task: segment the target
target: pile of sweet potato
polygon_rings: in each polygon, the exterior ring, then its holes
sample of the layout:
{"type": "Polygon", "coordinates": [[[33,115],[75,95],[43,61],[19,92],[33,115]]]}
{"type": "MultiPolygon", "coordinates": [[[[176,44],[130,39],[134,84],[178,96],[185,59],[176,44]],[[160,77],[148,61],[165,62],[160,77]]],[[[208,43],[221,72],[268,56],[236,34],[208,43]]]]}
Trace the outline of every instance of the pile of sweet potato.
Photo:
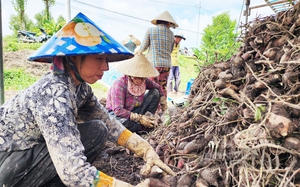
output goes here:
{"type": "Polygon", "coordinates": [[[162,126],[153,131],[148,140],[162,159],[172,167],[177,173],[176,184],[168,184],[172,186],[195,186],[199,187],[218,186],[296,186],[300,184],[300,81],[300,4],[296,4],[292,9],[268,17],[258,18],[244,26],[243,44],[238,53],[228,60],[203,68],[194,82],[189,97],[189,105],[184,108],[180,108],[171,118],[171,124],[167,126],[162,126]]]}

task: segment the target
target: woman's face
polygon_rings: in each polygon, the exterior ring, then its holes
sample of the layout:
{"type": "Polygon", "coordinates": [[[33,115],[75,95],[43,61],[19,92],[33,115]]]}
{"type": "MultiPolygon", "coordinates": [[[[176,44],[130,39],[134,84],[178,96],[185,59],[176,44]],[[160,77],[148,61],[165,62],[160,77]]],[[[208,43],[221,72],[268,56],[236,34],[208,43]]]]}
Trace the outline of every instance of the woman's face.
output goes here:
{"type": "Polygon", "coordinates": [[[84,59],[82,59],[82,56],[77,56],[75,60],[74,61],[81,77],[84,81],[90,84],[92,84],[96,82],[101,79],[105,71],[109,70],[108,64],[107,61],[107,55],[86,55],[84,59]]]}
{"type": "Polygon", "coordinates": [[[138,77],[131,77],[132,81],[135,85],[140,85],[145,82],[146,78],[138,77]]]}

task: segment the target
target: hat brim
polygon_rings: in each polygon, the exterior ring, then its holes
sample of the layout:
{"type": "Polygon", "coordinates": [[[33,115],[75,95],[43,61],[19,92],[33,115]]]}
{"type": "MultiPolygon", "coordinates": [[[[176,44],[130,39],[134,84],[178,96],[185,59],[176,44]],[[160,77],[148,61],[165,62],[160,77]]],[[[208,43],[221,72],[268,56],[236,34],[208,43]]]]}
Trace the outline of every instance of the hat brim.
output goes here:
{"type": "Polygon", "coordinates": [[[122,73],[129,76],[140,77],[148,78],[151,77],[156,77],[160,74],[159,73],[153,65],[142,53],[137,53],[133,58],[126,60],[122,61],[122,62],[118,67],[117,65],[117,70],[122,73]]]}
{"type": "Polygon", "coordinates": [[[182,40],[186,40],[186,38],[179,35],[175,35],[175,37],[178,37],[184,39],[182,40]]]}

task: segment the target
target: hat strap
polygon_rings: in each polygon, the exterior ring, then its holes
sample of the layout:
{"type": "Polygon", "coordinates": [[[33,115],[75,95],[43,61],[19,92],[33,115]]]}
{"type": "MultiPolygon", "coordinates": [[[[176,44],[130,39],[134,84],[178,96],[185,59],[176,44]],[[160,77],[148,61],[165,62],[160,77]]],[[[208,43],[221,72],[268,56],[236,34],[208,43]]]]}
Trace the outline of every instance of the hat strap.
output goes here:
{"type": "Polygon", "coordinates": [[[77,79],[78,80],[82,83],[83,82],[85,81],[81,78],[81,77],[75,65],[74,64],[74,63],[71,59],[70,57],[66,57],[66,58],[71,70],[74,74],[77,79]]]}

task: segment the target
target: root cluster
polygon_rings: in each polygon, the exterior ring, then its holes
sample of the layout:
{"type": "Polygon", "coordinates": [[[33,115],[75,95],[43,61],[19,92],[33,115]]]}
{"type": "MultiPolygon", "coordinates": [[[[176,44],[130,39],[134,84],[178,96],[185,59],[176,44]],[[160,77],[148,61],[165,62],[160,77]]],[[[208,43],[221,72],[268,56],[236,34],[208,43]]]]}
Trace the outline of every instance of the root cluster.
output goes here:
{"type": "Polygon", "coordinates": [[[230,187],[235,186],[296,186],[300,184],[300,137],[299,133],[300,121],[300,26],[300,4],[296,4],[293,8],[287,11],[263,18],[258,18],[243,27],[246,31],[242,46],[237,54],[227,61],[217,62],[209,67],[203,68],[194,82],[189,97],[188,106],[179,109],[171,118],[172,123],[168,126],[162,126],[157,129],[149,136],[148,140],[163,160],[177,171],[177,186],[226,186],[230,187]]]}

